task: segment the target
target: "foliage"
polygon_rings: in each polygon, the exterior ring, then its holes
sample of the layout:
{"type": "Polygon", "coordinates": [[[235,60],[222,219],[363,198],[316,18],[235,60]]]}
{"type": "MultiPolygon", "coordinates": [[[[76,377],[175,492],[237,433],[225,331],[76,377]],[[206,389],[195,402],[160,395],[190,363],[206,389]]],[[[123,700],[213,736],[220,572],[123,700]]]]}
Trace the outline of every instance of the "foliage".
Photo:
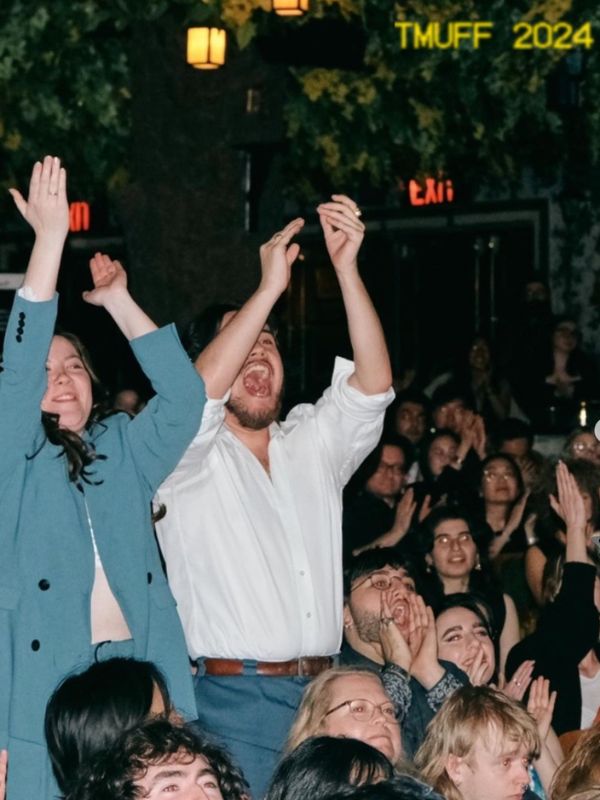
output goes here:
{"type": "MultiPolygon", "coordinates": [[[[516,187],[526,164],[542,179],[554,180],[560,167],[573,167],[573,139],[577,138],[577,159],[584,183],[600,160],[600,74],[597,44],[587,52],[582,106],[575,126],[565,125],[565,117],[547,103],[547,81],[568,50],[512,50],[512,25],[519,20],[580,23],[590,20],[596,33],[600,27],[600,8],[594,0],[487,1],[485,9],[475,0],[405,0],[312,0],[311,17],[329,17],[362,28],[366,37],[364,67],[355,71],[309,67],[290,70],[290,87],[285,113],[289,142],[288,165],[292,178],[310,194],[311,186],[325,182],[350,189],[362,186],[393,187],[399,179],[422,173],[450,172],[453,176],[516,187]],[[493,22],[493,38],[475,49],[469,45],[446,50],[401,48],[395,20],[420,21],[479,20],[493,22]]],[[[27,171],[32,160],[48,150],[65,154],[74,175],[82,174],[88,186],[104,187],[117,179],[127,161],[130,92],[127,42],[134,25],[170,15],[185,24],[222,19],[242,47],[274,25],[305,25],[306,18],[272,19],[269,0],[64,0],[10,0],[0,12],[0,152],[6,164],[1,173],[7,181],[27,171]]]]}

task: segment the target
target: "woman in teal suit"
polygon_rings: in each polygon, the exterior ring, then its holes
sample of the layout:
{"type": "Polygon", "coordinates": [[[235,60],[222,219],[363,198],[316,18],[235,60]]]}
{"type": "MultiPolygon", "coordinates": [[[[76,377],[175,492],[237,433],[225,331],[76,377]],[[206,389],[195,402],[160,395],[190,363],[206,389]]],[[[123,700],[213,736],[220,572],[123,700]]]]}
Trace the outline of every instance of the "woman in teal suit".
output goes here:
{"type": "Polygon", "coordinates": [[[159,330],[128,294],[126,275],[120,264],[98,253],[90,263],[94,288],[83,296],[87,302],[105,308],[125,335],[157,394],[134,420],[121,413],[102,418],[94,405],[94,374],[79,341],[69,335],[53,335],[57,307],[56,282],[69,222],[65,172],[57,158],[47,157],[33,168],[27,201],[17,190],[10,190],[18,209],[35,231],[35,241],[22,289],[17,294],[5,335],[3,371],[0,375],[0,638],[0,748],[8,748],[8,797],[12,800],[47,800],[57,794],[43,740],[43,722],[46,703],[59,681],[71,672],[113,655],[128,655],[157,663],[166,676],[175,707],[191,718],[197,716],[185,644],[173,598],[163,575],[151,525],[151,500],[156,488],[174,468],[199,427],[205,397],[203,385],[180,344],[173,325],[159,330]]]}

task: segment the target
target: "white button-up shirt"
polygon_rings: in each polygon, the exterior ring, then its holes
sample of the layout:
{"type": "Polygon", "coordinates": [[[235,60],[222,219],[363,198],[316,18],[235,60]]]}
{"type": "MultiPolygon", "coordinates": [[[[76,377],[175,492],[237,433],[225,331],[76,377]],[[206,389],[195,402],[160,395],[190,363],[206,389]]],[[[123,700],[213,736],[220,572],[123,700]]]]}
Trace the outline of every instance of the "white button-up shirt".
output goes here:
{"type": "Polygon", "coordinates": [[[176,599],[191,656],[282,661],[307,656],[337,654],[341,642],[343,596],[341,542],[342,489],[363,459],[374,448],[381,434],[384,410],[393,398],[393,391],[368,397],[346,383],[354,368],[351,361],[337,358],[332,383],[315,405],[303,404],[295,407],[282,424],[271,424],[269,445],[270,477],[253,454],[224,424],[225,400],[208,400],[200,430],[178,466],[158,491],[157,501],[166,505],[166,517],[156,525],[167,567],[169,582],[176,599]]]}

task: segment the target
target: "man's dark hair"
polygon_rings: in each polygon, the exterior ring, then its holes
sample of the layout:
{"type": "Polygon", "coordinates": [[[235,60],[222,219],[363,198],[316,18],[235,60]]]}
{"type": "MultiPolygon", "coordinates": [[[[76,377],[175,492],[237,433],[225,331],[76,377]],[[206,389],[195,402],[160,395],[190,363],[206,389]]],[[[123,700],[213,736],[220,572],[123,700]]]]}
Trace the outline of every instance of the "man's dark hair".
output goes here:
{"type": "MultiPolygon", "coordinates": [[[[227,313],[240,310],[241,305],[230,303],[212,304],[184,325],[177,328],[183,345],[191,360],[195,361],[198,356],[217,335],[223,318],[227,313]]],[[[265,326],[273,335],[277,341],[278,324],[275,316],[272,312],[268,318],[265,326]]]]}
{"type": "Polygon", "coordinates": [[[409,388],[402,391],[397,394],[391,408],[396,410],[405,403],[409,402],[423,406],[424,410],[428,415],[431,405],[431,400],[425,393],[414,388],[409,388]]]}
{"type": "Polygon", "coordinates": [[[80,766],[111,746],[123,732],[145,720],[150,712],[155,687],[160,691],[167,714],[171,706],[165,678],[154,664],[129,658],[114,658],[94,664],[81,673],[69,676],[55,690],[48,703],[45,716],[45,734],[52,767],[59,787],[66,794],[77,780],[80,766]]]}
{"type": "Polygon", "coordinates": [[[403,453],[405,462],[404,464],[405,470],[409,469],[415,458],[415,452],[414,447],[410,441],[404,437],[394,432],[384,430],[382,436],[374,450],[370,453],[357,470],[352,480],[352,485],[356,487],[356,491],[363,489],[366,483],[373,475],[379,466],[385,446],[391,446],[399,448],[403,453]]]}
{"type": "Polygon", "coordinates": [[[390,778],[394,775],[393,766],[381,752],[361,741],[349,738],[320,736],[310,738],[304,741],[281,761],[274,774],[265,800],[315,800],[348,786],[367,783],[390,778]]]}
{"type": "Polygon", "coordinates": [[[523,438],[527,440],[529,450],[533,446],[534,438],[533,430],[530,424],[520,419],[512,417],[508,417],[497,424],[495,434],[496,443],[498,449],[507,441],[523,438]]]}
{"type": "Polygon", "coordinates": [[[161,718],[150,720],[127,732],[108,750],[83,766],[78,783],[64,800],[136,800],[142,796],[136,782],[143,778],[150,766],[169,763],[190,763],[198,756],[203,756],[215,773],[223,796],[230,800],[245,800],[249,794],[249,788],[240,770],[234,766],[225,751],[213,743],[204,739],[188,728],[175,725],[161,718]]]}
{"type": "Polygon", "coordinates": [[[418,590],[419,573],[412,561],[394,547],[374,548],[364,551],[351,559],[344,573],[344,592],[346,599],[350,594],[352,586],[359,579],[379,570],[389,567],[397,569],[405,569],[408,575],[415,581],[418,590]]]}
{"type": "Polygon", "coordinates": [[[456,382],[450,380],[439,386],[433,393],[431,404],[432,411],[448,403],[460,400],[468,407],[469,405],[467,396],[465,390],[456,382]]]}
{"type": "Polygon", "coordinates": [[[443,800],[439,794],[427,784],[409,775],[400,774],[376,783],[363,783],[359,785],[350,785],[341,788],[334,793],[325,795],[319,795],[319,800],[443,800]]]}

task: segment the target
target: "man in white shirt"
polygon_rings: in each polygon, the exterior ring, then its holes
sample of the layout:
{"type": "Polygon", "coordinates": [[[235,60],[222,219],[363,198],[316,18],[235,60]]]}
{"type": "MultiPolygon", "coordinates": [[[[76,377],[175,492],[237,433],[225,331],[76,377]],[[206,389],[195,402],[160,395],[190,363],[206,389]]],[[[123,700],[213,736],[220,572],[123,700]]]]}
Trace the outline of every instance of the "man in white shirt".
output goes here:
{"type": "Polygon", "coordinates": [[[283,385],[283,367],[274,335],[265,324],[273,306],[287,287],[299,247],[291,241],[303,226],[303,219],[295,219],[261,248],[262,278],[258,289],[239,311],[225,313],[216,336],[195,360],[205,383],[208,398],[200,431],[172,476],[162,485],[157,498],[168,510],[158,529],[172,591],[177,599],[191,657],[199,662],[196,690],[200,724],[223,738],[248,777],[254,797],[261,797],[283,744],[305,683],[331,664],[331,656],[339,651],[342,632],[341,498],[343,486],[380,437],[384,410],[393,397],[389,359],[380,322],[357,270],[357,254],[365,232],[356,203],[344,196],[336,195],[317,209],[346,310],[355,363],[337,359],[332,384],[316,404],[296,406],[282,424],[277,423],[283,385]]]}

